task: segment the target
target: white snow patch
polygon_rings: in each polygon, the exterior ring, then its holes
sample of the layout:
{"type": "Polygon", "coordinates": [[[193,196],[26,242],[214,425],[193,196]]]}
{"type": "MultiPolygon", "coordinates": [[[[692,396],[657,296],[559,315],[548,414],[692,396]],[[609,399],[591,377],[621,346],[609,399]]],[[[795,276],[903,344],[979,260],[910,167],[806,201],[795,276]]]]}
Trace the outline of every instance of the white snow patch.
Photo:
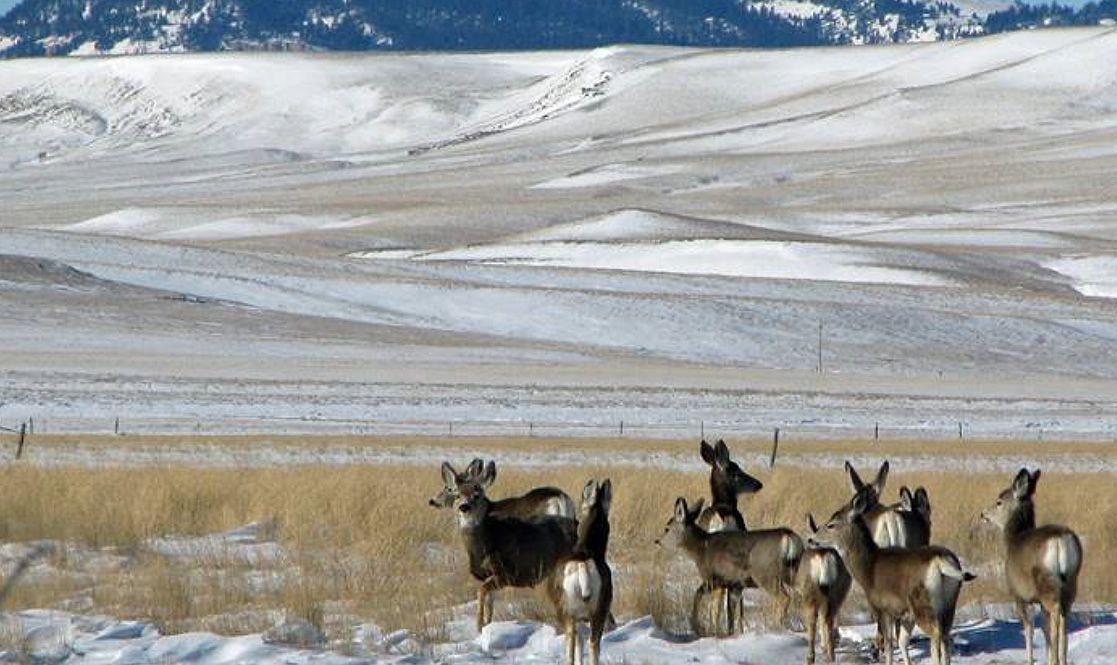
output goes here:
{"type": "Polygon", "coordinates": [[[1072,286],[1079,292],[1087,296],[1110,298],[1117,298],[1117,256],[1104,255],[1088,256],[1063,257],[1045,262],[1043,266],[1069,277],[1072,281],[1072,286]]]}
{"type": "Polygon", "coordinates": [[[694,240],[657,243],[557,242],[475,246],[423,255],[422,260],[444,261],[449,260],[508,264],[688,274],[704,274],[760,278],[900,284],[928,286],[949,286],[953,283],[944,277],[919,270],[879,265],[882,258],[869,249],[826,244],[765,241],[694,240]]]}
{"type": "Polygon", "coordinates": [[[360,226],[371,223],[372,219],[361,217],[344,218],[261,212],[239,215],[223,215],[218,211],[201,209],[151,208],[127,208],[61,227],[64,231],[165,240],[216,240],[277,235],[360,226]]]}

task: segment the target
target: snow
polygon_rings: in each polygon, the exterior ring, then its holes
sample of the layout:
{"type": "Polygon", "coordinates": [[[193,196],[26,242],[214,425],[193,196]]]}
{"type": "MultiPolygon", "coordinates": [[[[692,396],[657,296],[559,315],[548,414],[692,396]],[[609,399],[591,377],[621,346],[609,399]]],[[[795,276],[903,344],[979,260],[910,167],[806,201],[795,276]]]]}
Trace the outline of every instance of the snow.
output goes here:
{"type": "MultiPolygon", "coordinates": [[[[348,649],[356,655],[345,656],[329,650],[305,649],[266,642],[260,634],[226,637],[203,632],[164,636],[151,624],[36,610],[29,610],[7,615],[8,628],[23,633],[23,649],[38,662],[98,663],[111,662],[129,663],[174,662],[189,665],[220,665],[236,663],[345,665],[351,663],[561,663],[564,656],[563,637],[550,626],[529,622],[509,621],[492,623],[476,638],[460,642],[433,645],[432,654],[424,656],[399,649],[409,637],[406,633],[370,646],[357,641],[348,649]]],[[[758,663],[769,665],[799,664],[805,661],[806,641],[801,633],[746,634],[736,638],[688,640],[657,629],[649,616],[628,621],[607,634],[602,642],[602,663],[647,662],[758,663]]],[[[963,665],[990,665],[1021,660],[1024,656],[1019,623],[989,619],[961,621],[954,632],[956,654],[953,662],[963,665]]],[[[1117,622],[1110,613],[1096,613],[1090,617],[1091,625],[1073,624],[1069,637],[1069,656],[1077,665],[1102,665],[1110,662],[1117,637],[1117,622]]],[[[860,658],[875,632],[869,625],[842,626],[839,659],[860,658]]],[[[917,663],[928,659],[926,639],[914,639],[912,649],[917,663]]],[[[1043,657],[1043,638],[1037,638],[1038,656],[1043,657]]]]}
{"type": "Polygon", "coordinates": [[[478,432],[519,432],[527,421],[561,433],[599,433],[621,419],[653,436],[681,436],[703,419],[744,434],[779,425],[822,436],[869,430],[876,421],[915,436],[966,426],[987,436],[1113,436],[1117,313],[1106,304],[1117,245],[1111,177],[1117,158],[1117,31],[1094,28],[1022,32],[963,42],[775,51],[622,46],[585,51],[465,54],[201,54],[22,60],[0,63],[0,203],[0,296],[5,302],[0,418],[35,417],[63,430],[102,429],[116,414],[131,414],[134,431],[441,432],[449,421],[478,432]],[[819,323],[823,331],[824,372],[816,373],[819,323]]]}
{"type": "Polygon", "coordinates": [[[819,244],[754,241],[750,242],[719,240],[688,240],[651,244],[582,242],[524,243],[513,245],[477,246],[423,255],[420,259],[428,261],[471,261],[516,265],[560,266],[576,268],[715,275],[775,279],[792,279],[934,286],[950,286],[952,282],[932,274],[896,267],[881,267],[876,265],[883,257],[872,251],[819,244]]]}
{"type": "Polygon", "coordinates": [[[131,208],[113,212],[61,227],[65,230],[80,233],[102,234],[168,240],[214,240],[278,235],[311,231],[348,228],[371,223],[372,219],[362,218],[343,219],[292,214],[277,214],[258,211],[245,215],[213,218],[213,213],[202,208],[131,208]]]}
{"type": "Polygon", "coordinates": [[[1086,296],[1109,298],[1117,298],[1117,256],[1067,256],[1045,262],[1045,266],[1070,278],[1075,289],[1086,296]]]}

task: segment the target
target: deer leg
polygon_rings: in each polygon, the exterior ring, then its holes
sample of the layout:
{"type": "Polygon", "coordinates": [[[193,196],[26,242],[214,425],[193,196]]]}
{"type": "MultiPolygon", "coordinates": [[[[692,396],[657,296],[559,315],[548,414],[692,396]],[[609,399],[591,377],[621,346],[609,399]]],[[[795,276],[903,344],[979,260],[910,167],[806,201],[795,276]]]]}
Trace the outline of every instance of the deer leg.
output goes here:
{"type": "Polygon", "coordinates": [[[577,648],[577,635],[575,623],[569,619],[564,619],[564,629],[566,641],[566,661],[567,665],[577,665],[577,658],[576,654],[577,648]]]}
{"type": "Polygon", "coordinates": [[[1060,665],[1068,665],[1068,638],[1069,606],[1061,606],[1060,609],[1059,645],[1060,665]]]}
{"type": "Polygon", "coordinates": [[[738,589],[733,591],[733,598],[732,603],[734,618],[733,629],[733,634],[743,634],[744,630],[743,618],[744,612],[744,589],[738,589]]]}
{"type": "Polygon", "coordinates": [[[828,603],[824,603],[821,608],[823,649],[829,663],[834,663],[837,638],[836,621],[836,615],[830,607],[828,603]]]}
{"type": "Polygon", "coordinates": [[[1026,653],[1026,665],[1034,665],[1034,617],[1031,611],[1030,605],[1020,601],[1016,601],[1016,609],[1022,623],[1026,653]]]}
{"type": "Polygon", "coordinates": [[[595,619],[591,621],[590,646],[590,665],[599,665],[600,661],[600,652],[602,636],[604,631],[605,623],[604,618],[600,619],[595,619]]]}
{"type": "Polygon", "coordinates": [[[485,615],[485,608],[489,593],[485,583],[482,583],[477,592],[477,608],[476,627],[479,634],[486,624],[485,615]]]}
{"type": "Polygon", "coordinates": [[[479,632],[492,621],[493,613],[493,594],[500,587],[500,583],[496,577],[488,577],[481,585],[478,591],[478,605],[477,628],[479,632]]]}
{"type": "MultiPolygon", "coordinates": [[[[905,622],[896,622],[896,628],[898,632],[898,641],[905,665],[912,665],[909,649],[911,634],[911,627],[905,622]]],[[[938,665],[938,661],[935,660],[936,665],[938,665]]]]}
{"type": "Polygon", "coordinates": [[[878,618],[878,632],[882,637],[882,648],[884,652],[885,660],[886,665],[893,665],[893,658],[895,635],[892,629],[894,625],[894,619],[889,615],[882,612],[878,618]]]}
{"type": "MultiPolygon", "coordinates": [[[[818,617],[818,609],[812,605],[804,603],[803,610],[806,614],[805,618],[808,641],[808,648],[806,662],[808,665],[812,665],[815,661],[816,641],[816,637],[818,617]]],[[[824,634],[824,643],[825,645],[826,639],[824,634]]]]}
{"type": "Polygon", "coordinates": [[[1057,665],[1056,654],[1056,648],[1052,636],[1053,632],[1052,619],[1052,613],[1041,602],[1041,612],[1043,619],[1042,629],[1045,639],[1047,651],[1047,661],[1048,665],[1057,665]]]}

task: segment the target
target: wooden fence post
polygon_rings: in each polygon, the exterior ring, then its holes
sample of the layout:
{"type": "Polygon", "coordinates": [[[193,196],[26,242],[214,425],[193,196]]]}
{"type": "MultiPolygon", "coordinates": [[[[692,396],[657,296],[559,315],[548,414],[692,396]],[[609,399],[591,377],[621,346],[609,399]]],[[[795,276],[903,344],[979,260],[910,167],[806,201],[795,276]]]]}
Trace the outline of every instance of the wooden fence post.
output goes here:
{"type": "Polygon", "coordinates": [[[773,443],[769,464],[769,468],[773,468],[777,458],[779,442],[780,428],[776,427],[774,430],[773,443]]]}
{"type": "Polygon", "coordinates": [[[17,449],[15,457],[17,460],[21,458],[25,445],[28,427],[27,421],[21,424],[17,449]]]}

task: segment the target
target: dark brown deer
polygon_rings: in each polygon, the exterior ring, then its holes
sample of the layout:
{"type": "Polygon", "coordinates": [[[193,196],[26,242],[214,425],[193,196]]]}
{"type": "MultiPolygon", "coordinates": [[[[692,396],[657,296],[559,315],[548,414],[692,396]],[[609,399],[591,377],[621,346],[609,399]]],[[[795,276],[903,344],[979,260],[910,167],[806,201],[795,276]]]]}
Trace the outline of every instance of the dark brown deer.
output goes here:
{"type": "MultiPolygon", "coordinates": [[[[573,500],[563,490],[553,487],[539,487],[531,490],[524,495],[491,501],[491,511],[494,516],[528,519],[544,516],[559,516],[575,519],[575,506],[573,500]]],[[[491,461],[486,465],[480,458],[474,458],[462,473],[458,473],[450,466],[455,481],[451,484],[446,484],[438,494],[428,500],[429,505],[436,508],[447,508],[453,505],[456,494],[456,487],[461,482],[485,478],[488,485],[495,481],[496,473],[495,463],[491,461]]]]}
{"type": "Polygon", "coordinates": [[[905,662],[910,663],[908,644],[913,626],[918,624],[930,637],[933,662],[937,665],[949,665],[951,654],[951,632],[957,600],[964,582],[974,579],[973,575],[964,571],[956,555],[945,547],[929,546],[909,549],[879,546],[874,540],[866,517],[876,498],[873,488],[863,487],[847,504],[837,510],[826,524],[815,535],[815,541],[838,550],[854,578],[862,588],[878,625],[878,633],[883,636],[886,664],[892,665],[897,634],[893,627],[899,624],[899,645],[903,652],[905,662]]]}
{"type": "Polygon", "coordinates": [[[839,553],[835,549],[821,545],[814,538],[818,528],[812,515],[808,515],[808,540],[797,571],[795,588],[800,603],[801,615],[808,632],[808,649],[806,663],[814,664],[819,617],[822,621],[822,643],[828,662],[834,663],[838,636],[837,622],[840,610],[850,590],[852,578],[839,553]]]}
{"type": "Polygon", "coordinates": [[[795,572],[803,552],[803,542],[791,529],[781,528],[761,530],[707,532],[696,524],[704,503],[702,498],[689,510],[685,498],[679,497],[675,504],[674,512],[659,543],[683,550],[694,562],[706,588],[757,586],[779,601],[782,618],[787,618],[795,572]]]}
{"type": "Polygon", "coordinates": [[[898,507],[894,507],[903,523],[902,533],[904,537],[904,546],[909,547],[924,546],[930,544],[931,536],[931,507],[928,494],[924,486],[917,487],[914,493],[906,486],[901,486],[900,491],[901,502],[898,507]]]}
{"type": "MultiPolygon", "coordinates": [[[[759,480],[744,472],[740,465],[731,460],[728,448],[724,441],[720,439],[713,447],[703,440],[700,444],[700,456],[710,467],[710,483],[712,503],[698,518],[698,525],[708,532],[736,530],[743,531],[746,527],[745,519],[738,506],[739,496],[759,492],[764,486],[759,480]]],[[[712,588],[703,583],[695,592],[691,616],[691,625],[696,634],[722,636],[732,634],[740,627],[742,615],[742,587],[734,586],[712,588]]]]}
{"type": "Polygon", "coordinates": [[[1007,585],[1023,623],[1028,665],[1034,663],[1034,622],[1032,603],[1039,603],[1044,617],[1043,628],[1048,651],[1048,665],[1066,665],[1068,644],[1067,623],[1076,595],[1077,579],[1083,560],[1083,549],[1079,538],[1070,528],[1060,525],[1036,526],[1034,495],[1041,471],[1037,469],[1033,474],[1022,468],[1009,487],[1000,493],[994,505],[982,513],[982,518],[1000,527],[1003,532],[1005,547],[1004,571],[1007,585]]]}
{"type": "Polygon", "coordinates": [[[579,628],[581,622],[589,623],[590,665],[598,665],[600,657],[600,642],[609,618],[613,594],[612,573],[606,559],[610,529],[608,521],[612,495],[611,481],[607,479],[600,484],[591,479],[584,488],[578,528],[578,537],[571,555],[560,560],[552,572],[548,586],[548,593],[566,635],[567,665],[575,665],[583,662],[584,645],[579,628]]]}
{"type": "Polygon", "coordinates": [[[738,507],[738,503],[740,495],[758,493],[764,486],[759,480],[744,472],[740,466],[730,458],[730,453],[727,446],[723,440],[719,440],[713,447],[705,441],[700,442],[700,456],[711,468],[709,478],[712,502],[699,518],[699,526],[708,531],[736,530],[743,531],[746,527],[744,518],[738,507]]]}
{"type": "Polygon", "coordinates": [[[462,480],[447,463],[442,466],[443,479],[447,486],[454,485],[454,506],[457,513],[460,533],[468,556],[471,574],[479,581],[477,627],[479,631],[492,620],[493,608],[492,593],[504,587],[534,587],[549,577],[558,561],[570,555],[577,538],[577,523],[572,518],[548,516],[527,520],[492,515],[492,505],[484,492],[495,476],[487,473],[478,478],[468,475],[462,480]]]}

